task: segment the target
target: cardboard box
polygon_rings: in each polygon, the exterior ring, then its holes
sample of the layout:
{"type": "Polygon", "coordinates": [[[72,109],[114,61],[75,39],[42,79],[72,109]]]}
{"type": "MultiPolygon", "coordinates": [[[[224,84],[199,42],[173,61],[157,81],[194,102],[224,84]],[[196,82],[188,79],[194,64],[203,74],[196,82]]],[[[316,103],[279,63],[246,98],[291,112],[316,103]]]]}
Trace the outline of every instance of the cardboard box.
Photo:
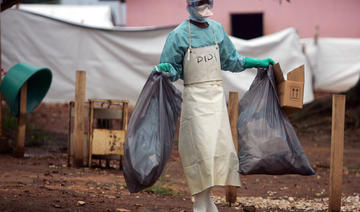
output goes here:
{"type": "Polygon", "coordinates": [[[273,66],[277,87],[277,92],[280,102],[280,106],[284,109],[287,114],[294,112],[300,109],[302,109],[303,105],[304,85],[304,65],[301,66],[293,70],[287,74],[287,80],[285,80],[279,62],[273,66]]]}

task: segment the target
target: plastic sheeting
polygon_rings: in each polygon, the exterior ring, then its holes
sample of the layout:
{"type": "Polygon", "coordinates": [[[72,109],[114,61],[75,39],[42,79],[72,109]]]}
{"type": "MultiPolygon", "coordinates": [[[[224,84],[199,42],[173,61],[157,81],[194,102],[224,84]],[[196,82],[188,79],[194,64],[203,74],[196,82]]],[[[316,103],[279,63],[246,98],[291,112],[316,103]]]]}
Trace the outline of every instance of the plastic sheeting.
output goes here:
{"type": "MultiPolygon", "coordinates": [[[[38,67],[49,67],[53,72],[53,83],[44,101],[49,102],[65,102],[74,97],[75,85],[75,70],[87,70],[87,81],[86,98],[126,99],[135,102],[152,68],[158,64],[167,35],[174,27],[158,28],[123,28],[116,30],[107,30],[82,26],[68,23],[18,10],[10,9],[1,14],[1,21],[4,29],[2,33],[3,61],[3,68],[7,70],[14,65],[20,62],[26,62],[38,67]]],[[[270,57],[280,63],[284,71],[288,71],[305,63],[305,72],[306,78],[304,100],[305,104],[313,100],[312,85],[305,58],[301,51],[300,41],[295,29],[290,28],[283,31],[256,39],[247,41],[231,37],[240,54],[257,58],[265,58],[270,57]]],[[[237,90],[241,96],[248,89],[255,76],[255,70],[247,70],[241,73],[223,72],[225,93],[237,90]]],[[[181,91],[183,82],[179,80],[176,84],[177,88],[181,91]]]]}
{"type": "Polygon", "coordinates": [[[145,188],[152,186],[160,176],[165,165],[170,155],[172,148],[174,135],[182,100],[180,91],[176,89],[168,78],[169,73],[161,72],[153,72],[149,77],[139,97],[132,115],[130,119],[124,149],[124,174],[127,186],[130,192],[137,192],[145,188]]]}
{"type": "Polygon", "coordinates": [[[76,70],[86,70],[86,98],[117,99],[127,99],[134,103],[154,66],[159,60],[162,47],[170,28],[149,28],[140,30],[136,29],[118,30],[107,30],[82,26],[68,23],[18,10],[10,9],[1,14],[2,29],[2,33],[3,67],[5,71],[14,65],[22,61],[37,67],[47,67],[53,71],[53,80],[52,85],[44,101],[51,102],[65,102],[75,97],[75,82],[76,70]]]}
{"type": "Polygon", "coordinates": [[[293,128],[290,122],[280,106],[276,91],[276,84],[273,71],[271,66],[267,69],[258,69],[256,77],[251,86],[239,103],[239,117],[237,122],[239,147],[239,172],[243,174],[276,174],[274,175],[287,174],[315,175],[315,172],[311,167],[302,148],[293,128]]]}
{"type": "Polygon", "coordinates": [[[50,5],[40,4],[20,4],[20,9],[47,16],[70,22],[96,27],[105,27],[110,28],[114,27],[112,22],[111,7],[104,5],[50,5]]]}
{"type": "MultiPolygon", "coordinates": [[[[310,71],[308,62],[305,56],[302,52],[302,47],[299,36],[294,28],[289,28],[282,31],[251,40],[243,40],[232,37],[232,40],[236,48],[242,55],[257,58],[272,58],[275,62],[279,62],[284,72],[284,78],[287,79],[287,73],[303,64],[305,65],[304,103],[310,103],[314,98],[312,84],[312,76],[310,71]]],[[[241,87],[241,91],[247,91],[256,75],[256,69],[252,69],[251,71],[244,71],[241,75],[236,75],[229,73],[225,73],[225,80],[224,88],[230,90],[237,91],[240,83],[242,83],[241,87]]]]}
{"type": "Polygon", "coordinates": [[[315,44],[314,39],[302,39],[301,41],[305,47],[305,52],[307,57],[310,62],[310,69],[313,74],[314,82],[314,89],[319,91],[334,92],[345,92],[355,86],[360,77],[360,39],[350,38],[318,38],[317,44],[315,44]]]}

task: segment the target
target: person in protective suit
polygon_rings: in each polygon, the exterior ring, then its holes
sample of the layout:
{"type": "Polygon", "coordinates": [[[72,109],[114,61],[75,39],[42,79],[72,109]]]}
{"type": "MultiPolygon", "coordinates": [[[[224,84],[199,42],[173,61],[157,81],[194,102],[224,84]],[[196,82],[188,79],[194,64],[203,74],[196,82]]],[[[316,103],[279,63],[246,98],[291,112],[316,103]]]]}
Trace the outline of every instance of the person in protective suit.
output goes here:
{"type": "Polygon", "coordinates": [[[237,154],[233,142],[227,110],[226,101],[222,84],[222,70],[234,72],[241,72],[247,68],[258,67],[266,67],[270,64],[275,64],[271,58],[260,60],[242,56],[238,53],[221,24],[213,20],[208,19],[212,14],[213,0],[187,0],[187,10],[189,14],[189,19],[183,22],[169,33],[159,63],[153,70],[169,72],[172,82],[182,78],[184,82],[183,100],[180,123],[179,146],[179,151],[189,189],[195,200],[193,205],[194,211],[218,211],[210,196],[210,189],[214,186],[241,186],[238,170],[239,164],[237,154]]]}

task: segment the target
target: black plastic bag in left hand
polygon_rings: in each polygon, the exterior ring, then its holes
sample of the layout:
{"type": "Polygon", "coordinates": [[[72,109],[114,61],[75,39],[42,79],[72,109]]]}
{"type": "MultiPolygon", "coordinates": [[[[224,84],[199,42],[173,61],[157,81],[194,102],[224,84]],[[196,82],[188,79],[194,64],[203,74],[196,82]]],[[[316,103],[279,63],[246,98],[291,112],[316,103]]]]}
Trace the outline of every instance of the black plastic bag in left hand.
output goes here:
{"type": "Polygon", "coordinates": [[[142,90],[130,119],[124,149],[124,174],[127,186],[130,192],[138,192],[153,185],[160,176],[171,153],[178,115],[180,111],[182,99],[180,91],[175,88],[168,78],[168,73],[153,71],[150,75],[142,90]]]}

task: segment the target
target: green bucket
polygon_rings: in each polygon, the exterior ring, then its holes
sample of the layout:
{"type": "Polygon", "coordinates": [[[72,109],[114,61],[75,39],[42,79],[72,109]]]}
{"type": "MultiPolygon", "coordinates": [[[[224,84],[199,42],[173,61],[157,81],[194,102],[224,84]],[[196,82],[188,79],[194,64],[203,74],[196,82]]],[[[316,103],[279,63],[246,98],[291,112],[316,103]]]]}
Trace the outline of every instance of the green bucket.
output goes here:
{"type": "Polygon", "coordinates": [[[38,68],[28,64],[24,63],[20,63],[13,66],[7,73],[3,79],[0,87],[0,91],[11,109],[11,113],[16,117],[19,113],[19,101],[20,91],[23,85],[27,82],[27,114],[33,110],[40,104],[42,100],[45,96],[51,84],[52,78],[52,74],[49,68],[38,68]]]}

